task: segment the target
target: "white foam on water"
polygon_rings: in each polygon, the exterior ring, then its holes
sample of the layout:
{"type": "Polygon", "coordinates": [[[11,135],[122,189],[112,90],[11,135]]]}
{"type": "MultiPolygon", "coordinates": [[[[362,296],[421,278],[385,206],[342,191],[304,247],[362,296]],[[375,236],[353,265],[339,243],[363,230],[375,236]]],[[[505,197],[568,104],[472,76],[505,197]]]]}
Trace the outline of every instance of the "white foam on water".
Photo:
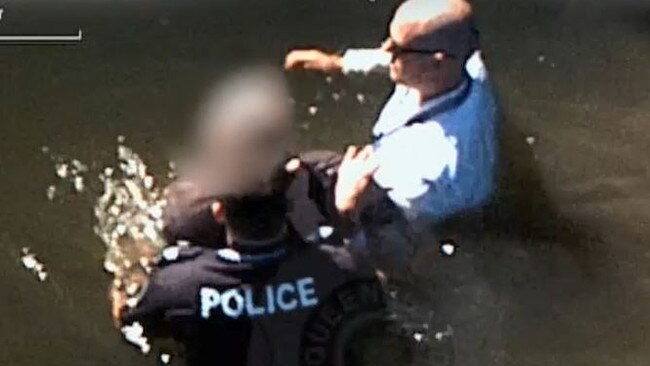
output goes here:
{"type": "Polygon", "coordinates": [[[37,257],[28,247],[23,247],[21,251],[22,252],[21,261],[23,267],[34,275],[41,282],[45,281],[48,277],[48,273],[44,264],[37,257]]]}
{"type": "MultiPolygon", "coordinates": [[[[161,252],[166,246],[162,233],[162,213],[166,203],[154,175],[148,173],[148,167],[136,152],[123,144],[125,140],[124,136],[119,136],[116,151],[116,162],[112,165],[103,167],[97,172],[90,174],[88,166],[77,159],[68,159],[51,153],[49,148],[41,148],[44,154],[49,155],[54,165],[56,175],[64,186],[71,187],[70,193],[85,194],[95,198],[94,208],[95,224],[92,230],[105,246],[104,270],[113,276],[112,285],[114,289],[126,293],[126,307],[136,307],[140,293],[145,286],[148,277],[161,252]]],[[[138,346],[143,354],[150,353],[151,346],[143,334],[142,326],[136,323],[122,328],[122,332],[126,340],[138,346]]],[[[34,273],[42,281],[48,278],[45,268],[29,250],[25,247],[22,258],[23,266],[34,273]]],[[[50,185],[46,190],[47,199],[52,200],[57,192],[61,195],[65,193],[56,185],[50,185]]],[[[174,163],[170,162],[168,175],[173,176],[174,163]]]]}
{"type": "Polygon", "coordinates": [[[160,361],[164,364],[168,364],[171,360],[171,355],[165,353],[161,353],[163,354],[160,354],[160,361]]]}

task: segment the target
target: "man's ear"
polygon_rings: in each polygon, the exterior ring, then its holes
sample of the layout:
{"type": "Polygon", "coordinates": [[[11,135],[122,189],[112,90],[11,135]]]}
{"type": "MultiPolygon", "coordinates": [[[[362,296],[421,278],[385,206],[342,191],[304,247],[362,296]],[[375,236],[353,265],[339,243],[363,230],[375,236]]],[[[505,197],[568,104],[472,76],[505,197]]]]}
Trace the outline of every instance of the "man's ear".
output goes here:
{"type": "Polygon", "coordinates": [[[225,210],[223,204],[219,201],[214,201],[211,206],[211,209],[212,215],[216,222],[223,224],[225,221],[225,210]]]}

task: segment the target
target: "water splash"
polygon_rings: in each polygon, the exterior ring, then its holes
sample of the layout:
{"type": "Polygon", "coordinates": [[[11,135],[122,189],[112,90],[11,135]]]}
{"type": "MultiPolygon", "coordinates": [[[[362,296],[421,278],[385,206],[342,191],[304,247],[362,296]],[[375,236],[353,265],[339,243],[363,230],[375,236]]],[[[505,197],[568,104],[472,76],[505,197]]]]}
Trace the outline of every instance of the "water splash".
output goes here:
{"type": "Polygon", "coordinates": [[[37,258],[36,254],[33,253],[30,248],[24,247],[21,251],[22,255],[21,258],[21,262],[24,268],[32,273],[42,282],[46,280],[48,276],[48,273],[44,264],[44,263],[37,258]]]}
{"type": "Polygon", "coordinates": [[[154,177],[148,173],[148,168],[137,153],[120,143],[117,147],[117,167],[106,167],[99,176],[103,189],[94,206],[95,221],[94,232],[106,246],[106,254],[104,262],[104,269],[115,276],[114,285],[120,288],[132,288],[134,281],[139,282],[151,272],[155,259],[166,245],[162,232],[163,225],[162,215],[165,204],[161,189],[155,183],[154,177]]]}
{"type": "MultiPolygon", "coordinates": [[[[59,184],[51,185],[46,190],[47,197],[51,202],[58,194],[62,199],[66,192],[74,194],[85,194],[94,200],[93,214],[96,220],[92,230],[105,246],[103,269],[114,277],[109,292],[116,292],[124,294],[126,305],[132,308],[136,306],[155,263],[166,245],[162,232],[163,225],[162,216],[166,202],[163,196],[163,191],[141,157],[125,144],[125,138],[120,135],[117,139],[115,162],[99,171],[92,171],[80,161],[52,153],[49,147],[43,147],[41,151],[51,159],[59,184]],[[60,182],[69,187],[67,191],[61,186],[60,182]]],[[[147,341],[135,336],[133,332],[123,328],[123,334],[128,341],[137,345],[144,354],[150,352],[147,341]]],[[[175,178],[174,165],[171,161],[166,176],[169,180],[175,178]]]]}

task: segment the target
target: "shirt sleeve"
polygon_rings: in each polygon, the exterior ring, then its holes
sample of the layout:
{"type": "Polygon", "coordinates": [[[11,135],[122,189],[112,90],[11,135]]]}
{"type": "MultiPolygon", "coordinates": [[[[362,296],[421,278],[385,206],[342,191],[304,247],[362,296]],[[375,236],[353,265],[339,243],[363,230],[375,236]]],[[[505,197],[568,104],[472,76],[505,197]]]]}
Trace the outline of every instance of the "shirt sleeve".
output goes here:
{"type": "Polygon", "coordinates": [[[144,328],[144,336],[158,338],[174,336],[180,331],[177,327],[180,323],[186,323],[195,317],[195,296],[197,292],[196,275],[191,263],[173,263],[158,269],[152,276],[142,296],[135,307],[127,311],[123,319],[125,326],[137,321],[144,328]]]}
{"type": "Polygon", "coordinates": [[[374,71],[386,71],[391,61],[391,54],[379,48],[375,48],[371,49],[350,49],[345,52],[343,56],[343,74],[356,73],[360,73],[367,74],[374,71]]]}
{"type": "Polygon", "coordinates": [[[165,321],[164,298],[163,300],[164,293],[159,285],[151,283],[148,287],[136,306],[127,311],[123,318],[123,324],[128,326],[138,322],[143,329],[143,335],[146,337],[165,337],[171,335],[171,330],[169,326],[165,321]]]}
{"type": "Polygon", "coordinates": [[[348,237],[352,236],[356,228],[358,221],[358,217],[354,213],[349,216],[342,216],[336,207],[334,194],[337,176],[336,174],[342,158],[340,154],[329,151],[312,151],[301,154],[301,159],[309,173],[309,179],[308,196],[316,205],[324,217],[332,224],[343,237],[348,237]]]}

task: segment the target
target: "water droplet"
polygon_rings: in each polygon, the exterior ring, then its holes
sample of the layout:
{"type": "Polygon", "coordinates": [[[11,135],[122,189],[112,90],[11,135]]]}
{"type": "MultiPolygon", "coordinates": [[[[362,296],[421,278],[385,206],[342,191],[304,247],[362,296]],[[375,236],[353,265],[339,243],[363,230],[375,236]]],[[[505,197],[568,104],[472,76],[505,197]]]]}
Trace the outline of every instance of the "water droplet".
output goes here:
{"type": "Polygon", "coordinates": [[[68,175],[68,165],[64,163],[60,163],[55,166],[57,176],[58,176],[61,178],[66,178],[68,175]]]}
{"type": "Polygon", "coordinates": [[[37,274],[39,281],[43,282],[44,281],[47,279],[48,275],[48,273],[43,271],[39,271],[37,274]]]}
{"type": "Polygon", "coordinates": [[[445,256],[452,256],[456,253],[457,245],[451,240],[446,240],[441,243],[440,250],[442,255],[445,256]]]}
{"type": "Polygon", "coordinates": [[[160,355],[160,361],[164,364],[168,364],[170,362],[171,358],[172,357],[168,354],[163,353],[161,354],[160,355]]]}
{"type": "Polygon", "coordinates": [[[536,142],[536,138],[533,136],[529,136],[527,137],[526,138],[526,142],[530,145],[532,145],[536,142]]]}
{"type": "Polygon", "coordinates": [[[43,263],[37,258],[35,254],[31,253],[29,248],[26,247],[22,249],[23,256],[21,258],[22,266],[36,276],[40,282],[46,281],[48,274],[43,263]]]}
{"type": "Polygon", "coordinates": [[[56,187],[52,185],[51,185],[47,188],[46,193],[46,195],[48,199],[50,201],[54,199],[56,191],[56,187]]]}
{"type": "Polygon", "coordinates": [[[79,172],[84,172],[88,171],[88,167],[82,163],[78,160],[77,159],[73,159],[71,162],[71,165],[79,172]]]}
{"type": "Polygon", "coordinates": [[[143,181],[143,184],[145,188],[149,190],[153,188],[154,182],[154,178],[151,176],[146,176],[143,181]]]}
{"type": "Polygon", "coordinates": [[[37,263],[38,263],[34,255],[32,254],[28,254],[30,255],[26,255],[21,258],[22,263],[25,268],[30,270],[35,268],[37,263]]]}
{"type": "Polygon", "coordinates": [[[75,190],[78,192],[82,192],[83,191],[85,187],[83,177],[79,176],[75,176],[77,177],[74,177],[74,182],[73,182],[75,190]]]}

